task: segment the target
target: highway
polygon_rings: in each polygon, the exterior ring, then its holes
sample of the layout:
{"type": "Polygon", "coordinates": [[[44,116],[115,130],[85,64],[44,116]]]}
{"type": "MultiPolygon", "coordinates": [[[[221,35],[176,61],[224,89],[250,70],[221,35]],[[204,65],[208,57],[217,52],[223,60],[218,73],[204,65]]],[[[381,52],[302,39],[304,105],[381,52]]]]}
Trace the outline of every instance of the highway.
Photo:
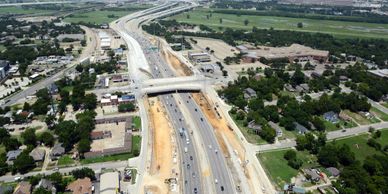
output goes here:
{"type": "MultiPolygon", "coordinates": [[[[199,133],[203,144],[207,147],[206,152],[206,156],[209,161],[212,173],[212,182],[206,183],[201,180],[201,172],[198,165],[199,164],[196,150],[194,146],[194,140],[191,135],[184,135],[184,137],[178,137],[178,141],[181,152],[181,159],[183,174],[183,193],[235,193],[232,182],[226,162],[214,134],[213,129],[196,103],[192,99],[191,94],[179,94],[181,99],[185,99],[185,102],[181,102],[175,99],[174,95],[169,94],[159,95],[162,104],[163,103],[174,126],[178,135],[179,129],[184,128],[188,130],[187,124],[181,110],[182,103],[188,108],[190,114],[189,117],[194,121],[196,127],[192,132],[199,133]],[[205,189],[211,184],[211,190],[207,191],[205,189]],[[204,188],[204,184],[207,184],[204,188]]],[[[192,7],[194,5],[185,5],[174,8],[170,8],[166,11],[161,9],[160,12],[152,11],[153,14],[149,15],[141,13],[137,16],[126,17],[122,18],[115,22],[116,26],[111,27],[123,36],[130,48],[136,48],[140,42],[141,48],[145,55],[147,61],[148,67],[143,64],[136,63],[141,68],[149,70],[154,78],[171,78],[176,76],[174,72],[169,65],[165,61],[158,51],[150,51],[150,47],[155,47],[145,38],[139,32],[139,24],[147,20],[181,11],[192,7]],[[132,31],[128,31],[127,26],[132,26],[132,31]],[[131,37],[125,36],[130,35],[131,37]]],[[[137,51],[129,49],[131,54],[136,56],[135,61],[139,59],[143,62],[143,56],[137,51]]],[[[141,86],[138,82],[142,79],[137,73],[133,84],[141,86]]],[[[130,67],[129,71],[139,72],[139,67],[130,67]]],[[[139,88],[138,92],[142,89],[139,88]]]]}

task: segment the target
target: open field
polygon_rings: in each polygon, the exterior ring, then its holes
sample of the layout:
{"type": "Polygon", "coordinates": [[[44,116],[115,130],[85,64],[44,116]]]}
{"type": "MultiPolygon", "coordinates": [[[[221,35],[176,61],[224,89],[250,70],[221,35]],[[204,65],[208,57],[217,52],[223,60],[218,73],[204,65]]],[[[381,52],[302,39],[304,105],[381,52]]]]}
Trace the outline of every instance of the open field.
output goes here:
{"type": "MultiPolygon", "coordinates": [[[[361,135],[355,136],[348,138],[337,140],[336,139],[336,144],[347,144],[355,154],[356,159],[361,161],[365,159],[368,156],[376,154],[381,154],[381,152],[373,148],[368,145],[367,144],[368,139],[372,137],[368,134],[363,134],[361,135]]],[[[382,147],[383,147],[388,144],[388,130],[382,130],[382,133],[381,137],[376,140],[381,143],[382,147]]]]}
{"type": "Polygon", "coordinates": [[[65,22],[76,23],[83,22],[87,23],[98,24],[109,23],[119,18],[129,14],[133,12],[130,11],[91,11],[93,12],[82,13],[78,13],[71,16],[65,18],[64,20],[65,22]]]}
{"type": "Polygon", "coordinates": [[[388,121],[388,115],[378,109],[374,107],[372,107],[370,111],[382,120],[384,121],[388,121]]]}
{"type": "Polygon", "coordinates": [[[243,121],[239,120],[236,119],[236,115],[232,114],[229,115],[233,118],[233,119],[236,124],[239,128],[248,142],[254,144],[264,144],[268,143],[257,134],[253,133],[249,128],[244,126],[243,123],[243,121]]]}
{"type": "Polygon", "coordinates": [[[388,108],[388,102],[383,102],[385,103],[381,103],[384,107],[388,108]]]}
{"type": "Polygon", "coordinates": [[[74,163],[74,161],[71,157],[70,155],[65,155],[61,156],[58,160],[57,166],[58,164],[58,166],[62,166],[63,164],[63,166],[70,165],[74,163]]]}
{"type": "Polygon", "coordinates": [[[7,14],[35,14],[37,13],[42,14],[53,13],[56,11],[52,10],[46,10],[42,9],[28,8],[28,9],[20,7],[21,6],[14,6],[10,7],[0,7],[0,15],[7,14]]]}
{"type": "Polygon", "coordinates": [[[267,29],[272,28],[280,30],[289,30],[309,32],[315,32],[326,33],[342,37],[378,38],[388,38],[388,24],[379,24],[356,22],[351,22],[327,20],[320,20],[300,18],[269,16],[257,16],[226,14],[212,13],[212,16],[207,19],[206,15],[210,15],[210,9],[198,9],[191,12],[185,13],[170,17],[170,19],[175,19],[180,22],[184,22],[198,25],[202,24],[210,27],[215,30],[219,30],[227,28],[251,30],[253,26],[267,29]],[[297,23],[303,23],[303,28],[298,28],[297,23]],[[250,22],[246,25],[244,23],[245,19],[250,22]],[[220,19],[222,19],[222,23],[220,23],[220,19]],[[188,19],[188,15],[190,15],[188,19]]]}
{"type": "Polygon", "coordinates": [[[369,119],[357,113],[352,112],[348,110],[343,111],[348,115],[354,119],[354,121],[361,125],[366,125],[368,124],[380,122],[379,120],[373,117],[374,118],[369,119]]]}
{"type": "MultiPolygon", "coordinates": [[[[283,150],[279,151],[267,152],[256,154],[260,161],[264,166],[264,167],[274,183],[279,187],[277,188],[282,188],[285,183],[289,183],[292,177],[296,176],[298,174],[298,170],[292,168],[287,164],[287,160],[284,159],[284,153],[288,150],[283,150]]],[[[297,158],[300,158],[303,162],[302,168],[311,167],[316,165],[316,157],[310,154],[306,151],[302,152],[298,151],[297,154],[297,158]]]]}

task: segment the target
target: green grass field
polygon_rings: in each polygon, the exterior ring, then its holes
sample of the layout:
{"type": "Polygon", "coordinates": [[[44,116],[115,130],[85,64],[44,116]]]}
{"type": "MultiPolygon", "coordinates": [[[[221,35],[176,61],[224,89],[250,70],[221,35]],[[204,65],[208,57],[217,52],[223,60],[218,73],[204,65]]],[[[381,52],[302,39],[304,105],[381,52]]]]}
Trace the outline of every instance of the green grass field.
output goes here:
{"type": "MultiPolygon", "coordinates": [[[[368,139],[371,138],[369,134],[364,134],[356,136],[355,136],[348,138],[337,140],[336,139],[336,144],[347,144],[355,154],[356,159],[362,161],[368,156],[376,154],[381,154],[381,152],[373,148],[368,145],[367,144],[368,139]]],[[[381,143],[382,147],[383,147],[388,144],[388,130],[387,129],[383,130],[382,131],[382,136],[376,140],[380,143],[381,143]]]]}
{"type": "Polygon", "coordinates": [[[129,14],[133,12],[130,11],[91,11],[93,12],[82,13],[78,13],[71,16],[65,18],[64,20],[65,22],[76,23],[83,22],[87,23],[98,24],[109,23],[119,18],[129,14]],[[114,17],[108,17],[108,15],[114,15],[114,17]]]}
{"type": "Polygon", "coordinates": [[[69,165],[74,164],[74,160],[68,155],[65,155],[61,156],[58,160],[58,166],[65,166],[69,165]]]}
{"type": "Polygon", "coordinates": [[[141,130],[141,118],[139,116],[135,116],[131,119],[133,119],[132,122],[134,125],[136,129],[141,130]]]}
{"type": "Polygon", "coordinates": [[[212,13],[212,16],[207,19],[206,15],[210,15],[210,9],[198,9],[193,11],[170,17],[170,19],[175,19],[180,22],[184,22],[198,25],[203,24],[217,30],[228,28],[251,30],[253,26],[260,28],[268,29],[272,27],[279,30],[290,30],[310,32],[317,32],[326,33],[342,37],[380,38],[388,38],[388,24],[379,24],[356,22],[351,22],[327,20],[320,20],[300,18],[281,17],[271,16],[253,16],[243,15],[239,16],[232,14],[228,14],[212,13]],[[303,28],[298,28],[296,24],[303,23],[303,28]],[[244,25],[245,20],[249,21],[248,25],[244,25]],[[220,18],[222,18],[222,23],[220,23],[220,18]],[[186,16],[190,15],[188,19],[186,16]]]}
{"type": "Polygon", "coordinates": [[[11,7],[0,7],[0,15],[7,14],[38,14],[36,13],[43,14],[53,13],[56,11],[50,10],[39,9],[31,8],[27,8],[27,9],[17,6],[13,6],[11,7]]]}
{"type": "Polygon", "coordinates": [[[384,121],[388,121],[388,115],[378,109],[374,107],[372,107],[370,111],[382,120],[384,121]]]}
{"type": "Polygon", "coordinates": [[[388,102],[384,102],[386,103],[381,103],[384,107],[388,108],[388,102]]]}
{"type": "MultiPolygon", "coordinates": [[[[287,161],[283,158],[284,154],[287,150],[283,150],[279,151],[266,152],[257,154],[257,156],[271,178],[274,183],[279,187],[277,188],[282,188],[285,183],[289,183],[292,177],[296,176],[298,174],[298,170],[292,168],[288,166],[287,161]]],[[[303,162],[302,168],[312,167],[317,165],[316,161],[316,157],[310,154],[306,151],[302,152],[297,152],[297,158],[300,158],[303,162]]]]}
{"type": "Polygon", "coordinates": [[[243,123],[243,121],[239,120],[237,120],[235,115],[234,114],[230,114],[234,121],[241,131],[248,142],[254,144],[266,144],[267,142],[258,135],[252,132],[249,128],[244,126],[243,123]]]}

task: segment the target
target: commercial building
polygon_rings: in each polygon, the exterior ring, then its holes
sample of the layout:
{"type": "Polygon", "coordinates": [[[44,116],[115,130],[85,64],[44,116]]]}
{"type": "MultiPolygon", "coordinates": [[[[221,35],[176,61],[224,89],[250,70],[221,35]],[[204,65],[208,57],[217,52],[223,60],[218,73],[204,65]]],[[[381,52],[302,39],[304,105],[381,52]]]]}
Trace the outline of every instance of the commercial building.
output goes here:
{"type": "Polygon", "coordinates": [[[0,81],[4,79],[8,74],[9,71],[11,67],[10,66],[10,62],[5,60],[0,60],[0,81]]]}
{"type": "Polygon", "coordinates": [[[250,45],[249,46],[245,45],[239,46],[237,48],[243,54],[242,59],[245,63],[253,63],[263,58],[268,60],[272,60],[286,58],[290,61],[298,60],[301,61],[306,61],[315,60],[324,62],[328,60],[329,52],[327,51],[313,49],[309,47],[297,44],[293,44],[288,47],[272,47],[262,46],[254,47],[250,45]]]}
{"type": "Polygon", "coordinates": [[[102,50],[107,50],[111,48],[111,39],[109,35],[105,32],[103,31],[99,31],[98,35],[100,39],[100,46],[102,50]]]}
{"type": "Polygon", "coordinates": [[[188,58],[192,61],[196,63],[206,62],[210,62],[211,60],[210,55],[208,53],[204,52],[189,52],[188,54],[188,58]]]}
{"type": "Polygon", "coordinates": [[[120,189],[119,178],[119,172],[109,172],[102,174],[100,177],[100,194],[115,194],[119,193],[120,189]]]}

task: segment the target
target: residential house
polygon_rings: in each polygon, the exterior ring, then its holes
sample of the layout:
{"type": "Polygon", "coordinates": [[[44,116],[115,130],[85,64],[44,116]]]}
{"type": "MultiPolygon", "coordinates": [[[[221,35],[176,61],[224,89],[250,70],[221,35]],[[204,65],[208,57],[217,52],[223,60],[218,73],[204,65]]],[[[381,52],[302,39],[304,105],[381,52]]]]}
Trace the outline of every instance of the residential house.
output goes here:
{"type": "Polygon", "coordinates": [[[251,88],[246,88],[244,91],[244,97],[245,99],[249,99],[257,97],[256,91],[251,88]]]}
{"type": "Polygon", "coordinates": [[[256,124],[254,120],[250,121],[248,124],[248,128],[250,129],[257,134],[262,130],[262,126],[258,124],[256,124]]]}
{"type": "Polygon", "coordinates": [[[13,164],[13,162],[22,152],[22,150],[20,149],[16,149],[18,150],[14,150],[8,151],[6,155],[7,159],[7,163],[9,164],[13,164]]]}
{"type": "Polygon", "coordinates": [[[297,122],[293,122],[294,125],[296,129],[299,134],[304,134],[309,131],[307,128],[297,122]]]}
{"type": "Polygon", "coordinates": [[[309,92],[310,90],[309,86],[307,85],[309,84],[300,84],[300,86],[303,90],[305,92],[309,92]]]}
{"type": "Polygon", "coordinates": [[[51,191],[52,194],[55,194],[56,193],[56,189],[55,186],[54,186],[52,181],[45,179],[41,179],[38,184],[37,184],[35,188],[37,189],[38,188],[43,188],[48,191],[51,191]]]}
{"type": "Polygon", "coordinates": [[[35,162],[39,162],[44,161],[45,156],[46,152],[44,149],[38,148],[36,148],[32,150],[29,154],[34,160],[35,162]]]}
{"type": "Polygon", "coordinates": [[[325,169],[330,173],[330,176],[334,177],[338,177],[340,174],[340,172],[337,168],[333,167],[329,167],[325,169]]]}
{"type": "Polygon", "coordinates": [[[312,72],[311,75],[312,78],[319,78],[323,75],[320,73],[316,72],[312,72]]]}
{"type": "Polygon", "coordinates": [[[323,118],[327,121],[332,122],[330,123],[335,123],[339,122],[339,118],[338,114],[333,111],[328,111],[330,112],[327,112],[323,114],[323,118]]]}
{"type": "Polygon", "coordinates": [[[288,84],[285,84],[284,87],[287,91],[291,92],[295,92],[295,90],[292,85],[288,84]]]}
{"type": "Polygon", "coordinates": [[[31,194],[31,187],[32,187],[30,183],[28,182],[22,181],[24,182],[20,182],[15,188],[13,194],[31,194]]]}
{"type": "Polygon", "coordinates": [[[69,184],[66,188],[66,190],[70,191],[74,194],[92,194],[93,192],[93,185],[90,178],[86,177],[87,178],[79,179],[78,179],[69,184]]]}
{"type": "Polygon", "coordinates": [[[59,144],[55,144],[51,151],[50,157],[52,158],[50,159],[57,159],[65,153],[65,149],[62,145],[62,143],[57,143],[59,144]]]}
{"type": "Polygon", "coordinates": [[[306,178],[312,181],[317,182],[319,181],[321,177],[313,170],[311,169],[305,169],[303,170],[306,176],[306,178]]]}
{"type": "Polygon", "coordinates": [[[271,128],[275,129],[276,133],[277,138],[278,137],[281,137],[283,134],[283,132],[279,125],[278,125],[275,123],[271,121],[268,122],[268,123],[271,127],[271,128]]]}

